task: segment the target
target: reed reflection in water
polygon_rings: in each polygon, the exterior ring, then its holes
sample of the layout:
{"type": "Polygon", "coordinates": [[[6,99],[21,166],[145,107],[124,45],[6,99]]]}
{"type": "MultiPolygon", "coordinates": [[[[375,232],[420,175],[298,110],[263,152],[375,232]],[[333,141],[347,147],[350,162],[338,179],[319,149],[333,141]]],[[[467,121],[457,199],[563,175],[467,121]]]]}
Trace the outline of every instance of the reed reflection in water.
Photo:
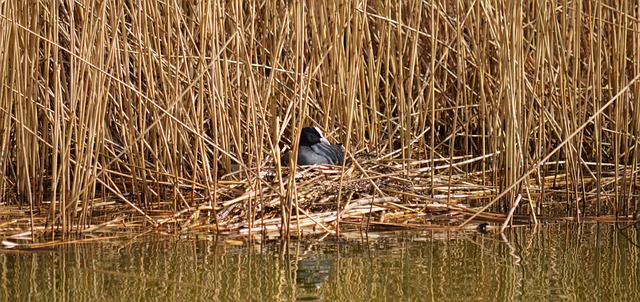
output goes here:
{"type": "Polygon", "coordinates": [[[288,301],[299,300],[356,301],[386,300],[489,301],[589,300],[626,301],[640,301],[638,272],[640,268],[639,234],[637,225],[584,224],[581,228],[574,225],[553,225],[535,230],[525,228],[513,230],[502,236],[496,234],[423,232],[371,234],[367,240],[361,240],[358,234],[345,234],[348,238],[307,239],[287,244],[281,242],[239,246],[205,240],[188,240],[171,237],[149,237],[142,240],[60,246],[57,251],[19,253],[3,250],[0,256],[0,301],[17,300],[125,301],[138,300],[186,301],[288,301]]]}

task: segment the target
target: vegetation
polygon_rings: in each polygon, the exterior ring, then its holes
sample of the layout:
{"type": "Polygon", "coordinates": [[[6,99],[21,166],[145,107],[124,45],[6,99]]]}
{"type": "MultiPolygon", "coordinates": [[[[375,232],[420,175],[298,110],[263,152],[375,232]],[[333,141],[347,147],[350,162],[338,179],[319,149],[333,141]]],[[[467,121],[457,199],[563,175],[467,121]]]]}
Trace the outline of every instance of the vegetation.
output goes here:
{"type": "Polygon", "coordinates": [[[638,211],[638,137],[640,133],[640,10],[633,1],[379,1],[134,1],[51,1],[0,1],[0,201],[1,233],[32,236],[46,232],[51,240],[74,233],[121,228],[254,233],[333,232],[340,221],[361,226],[386,223],[464,227],[469,221],[527,222],[549,217],[636,219],[638,211]],[[294,148],[301,127],[318,125],[332,142],[342,142],[350,160],[343,167],[302,169],[292,178],[279,159],[285,145],[294,148]]]}

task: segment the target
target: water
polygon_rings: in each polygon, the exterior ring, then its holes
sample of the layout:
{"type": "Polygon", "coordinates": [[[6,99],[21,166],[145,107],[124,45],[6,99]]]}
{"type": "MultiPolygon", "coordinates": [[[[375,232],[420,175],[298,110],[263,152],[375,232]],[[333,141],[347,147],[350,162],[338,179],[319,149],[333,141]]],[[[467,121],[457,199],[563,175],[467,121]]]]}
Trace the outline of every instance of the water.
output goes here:
{"type": "Polygon", "coordinates": [[[357,234],[349,234],[340,241],[335,238],[307,239],[287,244],[276,242],[254,245],[232,245],[224,242],[170,237],[147,237],[135,240],[67,245],[52,251],[18,253],[3,251],[0,255],[0,301],[294,301],[298,300],[345,301],[573,301],[639,301],[640,237],[637,225],[586,224],[580,227],[565,224],[512,230],[503,235],[478,233],[408,232],[375,234],[365,241],[357,234]]]}

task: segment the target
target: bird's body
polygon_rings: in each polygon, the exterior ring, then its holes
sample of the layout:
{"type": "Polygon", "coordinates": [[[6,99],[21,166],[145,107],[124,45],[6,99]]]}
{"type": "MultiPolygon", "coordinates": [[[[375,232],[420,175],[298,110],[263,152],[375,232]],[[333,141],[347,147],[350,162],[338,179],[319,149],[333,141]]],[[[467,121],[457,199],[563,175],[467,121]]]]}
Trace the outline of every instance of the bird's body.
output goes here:
{"type": "MultiPolygon", "coordinates": [[[[326,164],[339,165],[343,163],[344,159],[344,153],[340,145],[332,144],[324,137],[319,129],[315,127],[307,127],[302,129],[300,137],[297,162],[298,165],[313,165],[326,164]]],[[[286,152],[281,161],[284,165],[288,165],[290,152],[286,152]]]]}

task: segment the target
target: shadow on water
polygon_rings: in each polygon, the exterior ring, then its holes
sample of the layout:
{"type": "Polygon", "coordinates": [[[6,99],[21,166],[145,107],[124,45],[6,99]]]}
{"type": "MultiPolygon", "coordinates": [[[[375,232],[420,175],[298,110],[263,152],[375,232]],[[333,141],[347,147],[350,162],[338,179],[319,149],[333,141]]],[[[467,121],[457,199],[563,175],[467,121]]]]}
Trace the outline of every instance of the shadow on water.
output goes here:
{"type": "Polygon", "coordinates": [[[503,235],[492,233],[403,232],[370,234],[368,238],[362,238],[359,233],[347,233],[339,240],[334,237],[307,239],[288,243],[280,242],[237,246],[209,240],[182,239],[171,237],[149,237],[133,241],[68,245],[49,250],[22,252],[0,250],[0,300],[57,300],[86,301],[150,300],[173,301],[344,301],[400,300],[466,301],[536,301],[543,300],[640,301],[640,250],[638,246],[640,235],[637,225],[587,224],[582,226],[570,225],[552,225],[547,227],[514,229],[503,235]]]}

